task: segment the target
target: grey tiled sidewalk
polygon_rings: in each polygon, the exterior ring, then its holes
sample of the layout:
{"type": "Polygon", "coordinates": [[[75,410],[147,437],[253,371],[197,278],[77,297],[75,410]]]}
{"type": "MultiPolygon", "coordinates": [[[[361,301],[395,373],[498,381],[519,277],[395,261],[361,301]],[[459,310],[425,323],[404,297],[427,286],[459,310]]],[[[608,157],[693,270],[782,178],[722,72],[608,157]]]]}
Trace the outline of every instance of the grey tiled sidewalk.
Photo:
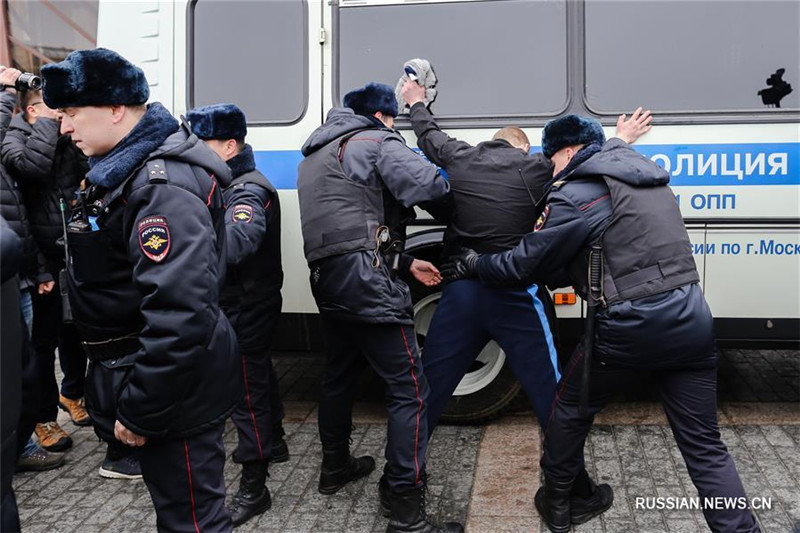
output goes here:
{"type": "MultiPolygon", "coordinates": [[[[105,445],[98,442],[91,429],[79,429],[64,420],[63,427],[71,432],[75,445],[68,455],[68,465],[50,472],[17,474],[14,485],[24,532],[38,533],[77,532],[138,532],[155,531],[155,515],[144,482],[101,479],[96,472],[105,454],[105,445]]],[[[321,454],[314,417],[302,423],[287,423],[285,427],[291,455],[289,462],[271,466],[268,486],[273,498],[273,509],[235,530],[245,532],[384,532],[388,521],[378,513],[377,488],[386,436],[386,425],[379,423],[358,424],[352,436],[354,453],[372,455],[379,466],[367,479],[347,486],[334,496],[324,496],[317,491],[321,454]]],[[[465,521],[482,429],[474,427],[445,427],[431,441],[428,457],[429,479],[428,511],[439,518],[465,521]]],[[[238,488],[239,466],[230,461],[226,465],[225,476],[229,496],[238,488]]],[[[229,456],[235,447],[235,431],[229,422],[224,440],[229,456]]]]}
{"type": "MultiPolygon", "coordinates": [[[[383,532],[387,521],[378,514],[377,489],[386,431],[381,382],[367,372],[360,384],[353,444],[355,453],[373,455],[380,467],[368,479],[347,487],[334,496],[322,496],[316,489],[321,458],[315,407],[323,360],[313,355],[278,355],[276,365],[287,408],[286,430],[292,460],[272,467],[268,484],[273,497],[273,509],[236,531],[281,532],[383,532]]],[[[749,497],[771,498],[772,509],[756,511],[765,533],[800,533],[800,354],[796,351],[746,351],[726,351],[720,366],[720,418],[723,438],[735,459],[749,497]]],[[[547,532],[533,507],[532,496],[539,484],[539,432],[524,397],[513,414],[482,428],[442,426],[435,433],[428,453],[429,511],[441,520],[456,519],[467,523],[469,532],[547,532]]],[[[601,517],[574,529],[578,532],[700,532],[709,531],[699,510],[636,510],[636,498],[662,496],[674,498],[694,497],[696,493],[660,408],[634,396],[635,403],[614,403],[600,415],[586,445],[587,464],[595,480],[613,485],[616,503],[601,517]]],[[[65,467],[50,472],[18,474],[14,481],[24,532],[155,532],[155,516],[144,483],[101,479],[96,472],[106,451],[90,428],[76,428],[60,413],[61,424],[76,440],[65,467]]],[[[238,465],[227,463],[226,480],[230,495],[238,486],[238,465]]],[[[228,453],[232,452],[236,434],[228,424],[225,440],[228,453]]]]}
{"type": "MultiPolygon", "coordinates": [[[[659,510],[636,509],[636,497],[690,498],[697,495],[668,426],[654,425],[622,426],[602,425],[593,428],[587,446],[586,458],[589,471],[597,481],[611,484],[615,491],[615,504],[601,518],[575,528],[575,532],[709,532],[701,510],[659,510]]],[[[771,499],[772,509],[755,511],[764,532],[779,533],[800,531],[800,425],[766,425],[762,426],[731,426],[722,428],[722,437],[733,456],[749,498],[771,499]]]]}

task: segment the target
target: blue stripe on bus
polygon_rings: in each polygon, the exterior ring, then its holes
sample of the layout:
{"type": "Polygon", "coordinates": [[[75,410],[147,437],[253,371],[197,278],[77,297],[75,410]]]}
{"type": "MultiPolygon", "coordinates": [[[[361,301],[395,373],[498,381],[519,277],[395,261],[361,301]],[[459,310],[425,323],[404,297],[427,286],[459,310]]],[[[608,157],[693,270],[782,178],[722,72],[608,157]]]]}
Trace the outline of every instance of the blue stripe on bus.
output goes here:
{"type": "MultiPolygon", "coordinates": [[[[744,144],[642,145],[635,146],[636,150],[671,171],[671,186],[732,186],[755,185],[800,185],[800,143],[752,143],[744,144]]],[[[277,189],[296,189],[297,167],[303,157],[299,150],[286,150],[276,151],[263,150],[255,152],[256,163],[259,170],[267,176],[277,189]]],[[[531,151],[539,151],[538,146],[531,151]]]]}

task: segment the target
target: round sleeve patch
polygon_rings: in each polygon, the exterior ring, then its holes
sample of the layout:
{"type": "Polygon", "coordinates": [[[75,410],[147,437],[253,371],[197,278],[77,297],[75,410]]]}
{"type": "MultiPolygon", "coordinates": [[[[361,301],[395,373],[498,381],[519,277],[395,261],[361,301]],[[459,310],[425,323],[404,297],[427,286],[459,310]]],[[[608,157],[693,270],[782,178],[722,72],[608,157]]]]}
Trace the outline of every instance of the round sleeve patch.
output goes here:
{"type": "Polygon", "coordinates": [[[542,229],[548,217],[550,208],[549,205],[546,205],[543,211],[538,218],[534,226],[533,231],[536,232],[542,229]]]}
{"type": "Polygon", "coordinates": [[[169,251],[171,242],[167,220],[165,217],[156,215],[143,218],[137,224],[138,237],[141,250],[151,260],[158,263],[165,259],[169,251]]]}
{"type": "Polygon", "coordinates": [[[232,214],[232,221],[236,223],[250,223],[253,218],[253,209],[251,206],[244,204],[238,204],[233,207],[232,214]]]}

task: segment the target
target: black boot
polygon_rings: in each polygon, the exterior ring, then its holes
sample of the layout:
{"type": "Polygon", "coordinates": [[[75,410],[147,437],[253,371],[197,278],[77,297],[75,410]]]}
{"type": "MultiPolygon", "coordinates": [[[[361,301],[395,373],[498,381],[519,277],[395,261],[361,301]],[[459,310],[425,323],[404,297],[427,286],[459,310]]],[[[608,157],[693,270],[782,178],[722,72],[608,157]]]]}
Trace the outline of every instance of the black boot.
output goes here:
{"type": "Polygon", "coordinates": [[[596,485],[594,481],[589,477],[587,472],[584,469],[576,478],[571,492],[570,501],[570,510],[571,522],[574,524],[582,524],[601,514],[610,508],[613,503],[613,491],[609,484],[596,485]]]}
{"type": "Polygon", "coordinates": [[[233,497],[228,507],[234,526],[238,526],[255,516],[263,513],[271,507],[271,496],[265,484],[268,473],[267,461],[253,461],[243,463],[239,490],[233,497]]]}
{"type": "Polygon", "coordinates": [[[351,455],[349,449],[349,443],[346,442],[342,445],[327,447],[323,445],[323,459],[318,490],[323,494],[330,495],[335,493],[350,482],[369,475],[375,469],[375,461],[371,456],[355,457],[351,455]]]}
{"type": "Polygon", "coordinates": [[[382,475],[379,481],[378,486],[380,509],[382,516],[389,518],[391,517],[391,503],[392,501],[391,490],[386,479],[385,475],[382,475]]]}
{"type": "Polygon", "coordinates": [[[570,511],[570,495],[573,482],[559,483],[545,479],[545,485],[537,491],[534,502],[536,508],[552,533],[567,533],[570,529],[571,520],[570,511]]]}
{"type": "Polygon", "coordinates": [[[280,463],[287,462],[290,456],[289,455],[288,445],[284,439],[285,432],[281,424],[272,427],[272,439],[270,447],[270,454],[269,459],[270,463],[280,463]]]}
{"type": "Polygon", "coordinates": [[[432,522],[425,512],[425,485],[408,489],[398,492],[390,491],[391,509],[391,514],[386,533],[463,533],[464,529],[460,523],[448,522],[441,525],[432,522]]]}

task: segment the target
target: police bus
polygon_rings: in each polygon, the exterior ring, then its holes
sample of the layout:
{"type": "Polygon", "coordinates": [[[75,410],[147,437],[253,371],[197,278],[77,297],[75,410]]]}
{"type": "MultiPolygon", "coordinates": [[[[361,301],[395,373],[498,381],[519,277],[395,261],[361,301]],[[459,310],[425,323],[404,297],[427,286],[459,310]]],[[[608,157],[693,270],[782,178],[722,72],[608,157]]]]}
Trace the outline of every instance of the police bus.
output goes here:
{"type": "MultiPolygon", "coordinates": [[[[439,96],[431,108],[443,130],[472,144],[489,139],[500,126],[521,125],[535,145],[545,121],[569,112],[597,117],[611,136],[617,116],[643,105],[654,111],[656,128],[634,147],[667,169],[690,236],[705,295],[713,311],[719,342],[739,344],[796,344],[800,338],[800,12],[799,1],[557,0],[191,0],[123,2],[100,0],[97,45],[114,49],[143,68],[151,85],[151,101],[160,101],[178,116],[194,106],[233,101],[245,110],[257,165],[279,190],[283,209],[284,315],[279,349],[316,350],[321,348],[317,311],[310,290],[302,246],[296,184],[301,145],[347,91],[372,80],[395,85],[407,59],[429,58],[439,79],[439,96]]],[[[498,346],[490,342],[460,384],[445,416],[451,421],[477,421],[497,414],[520,390],[498,346]]],[[[553,294],[559,318],[555,325],[564,353],[580,332],[583,307],[570,289],[560,289],[553,294]]],[[[406,251],[437,262],[443,229],[422,214],[411,229],[406,251]]],[[[416,325],[421,347],[439,294],[413,286],[416,325]]],[[[407,120],[400,117],[396,124],[412,147],[417,146],[407,120]]]]}

